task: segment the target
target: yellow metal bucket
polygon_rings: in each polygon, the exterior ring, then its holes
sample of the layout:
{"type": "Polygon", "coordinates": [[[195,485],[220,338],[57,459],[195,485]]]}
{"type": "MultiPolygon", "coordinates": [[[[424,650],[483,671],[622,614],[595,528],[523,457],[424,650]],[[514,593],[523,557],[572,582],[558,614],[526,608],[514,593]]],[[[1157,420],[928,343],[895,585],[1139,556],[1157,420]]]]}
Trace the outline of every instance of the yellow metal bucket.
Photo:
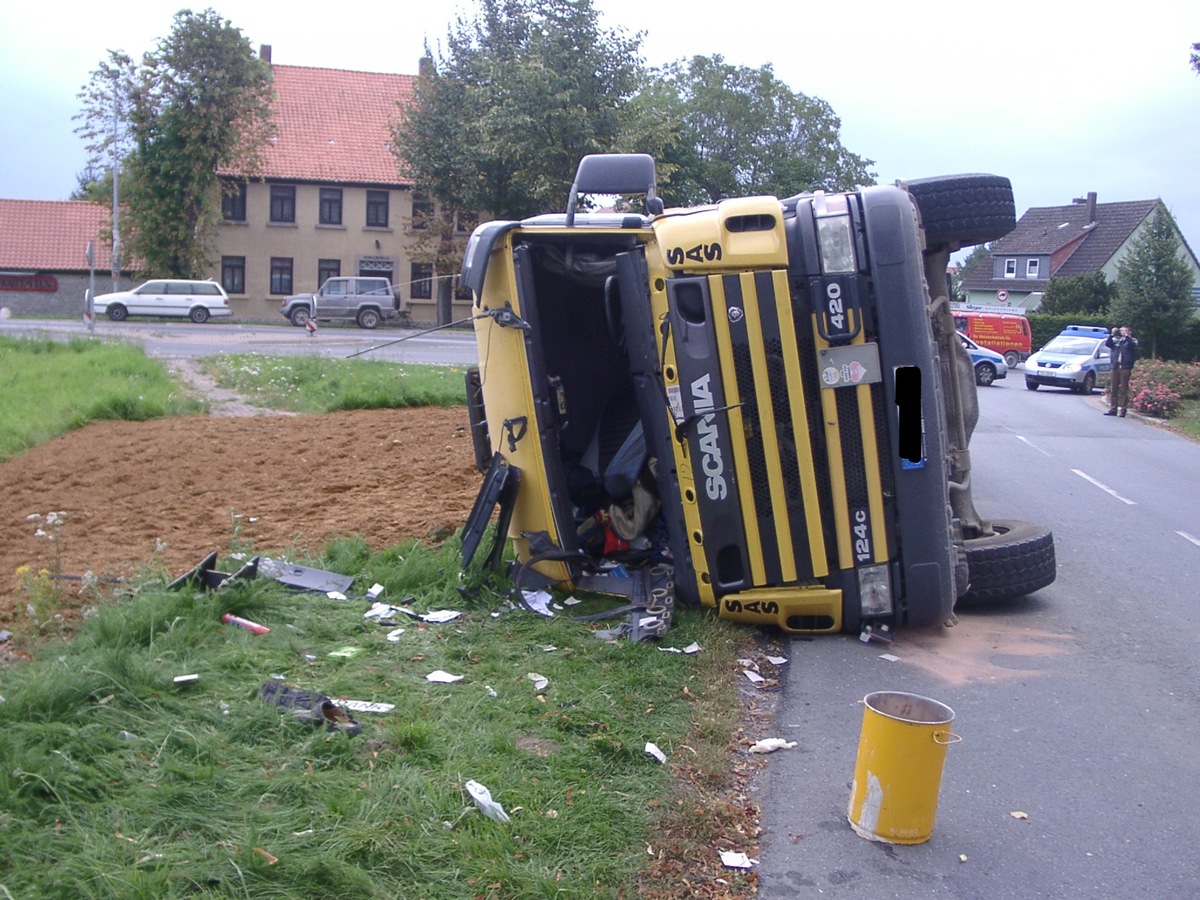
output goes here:
{"type": "Polygon", "coordinates": [[[955,714],[948,706],[929,698],[903,692],[872,692],[864,698],[864,716],[848,811],[848,821],[859,835],[870,840],[899,844],[917,844],[928,840],[932,833],[947,745],[962,739],[948,730],[955,714]]]}

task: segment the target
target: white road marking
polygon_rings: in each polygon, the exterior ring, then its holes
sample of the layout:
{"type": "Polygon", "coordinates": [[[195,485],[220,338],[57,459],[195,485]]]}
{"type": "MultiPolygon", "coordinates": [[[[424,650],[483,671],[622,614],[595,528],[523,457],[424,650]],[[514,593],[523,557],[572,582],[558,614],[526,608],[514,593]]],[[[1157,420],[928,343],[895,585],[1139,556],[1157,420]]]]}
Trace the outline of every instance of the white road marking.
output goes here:
{"type": "Polygon", "coordinates": [[[1027,438],[1021,435],[1015,435],[1018,440],[1024,442],[1033,449],[1050,458],[1051,454],[1036,445],[1027,438]]]}
{"type": "Polygon", "coordinates": [[[1117,499],[1128,505],[1137,505],[1136,502],[1123,496],[1111,488],[1080,470],[1076,469],[1071,469],[1074,473],[1117,499]]]}
{"type": "Polygon", "coordinates": [[[1176,531],[1177,534],[1186,540],[1200,547],[1200,538],[1183,531],[1176,531]]]}

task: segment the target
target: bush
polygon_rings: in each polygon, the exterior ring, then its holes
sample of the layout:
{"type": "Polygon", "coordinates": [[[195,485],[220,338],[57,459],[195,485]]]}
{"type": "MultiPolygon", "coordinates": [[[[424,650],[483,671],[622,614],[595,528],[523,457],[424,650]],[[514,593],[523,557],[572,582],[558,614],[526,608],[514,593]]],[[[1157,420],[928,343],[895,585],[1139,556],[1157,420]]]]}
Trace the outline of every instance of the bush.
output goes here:
{"type": "Polygon", "coordinates": [[[1137,394],[1143,389],[1158,385],[1163,386],[1178,394],[1182,399],[1195,400],[1200,398],[1200,364],[1173,362],[1158,360],[1145,360],[1138,362],[1134,369],[1131,381],[1131,394],[1137,394]]]}
{"type": "Polygon", "coordinates": [[[1136,411],[1153,417],[1166,419],[1172,417],[1178,413],[1181,403],[1181,396],[1161,383],[1142,388],[1135,393],[1131,390],[1132,397],[1131,404],[1136,411]]]}

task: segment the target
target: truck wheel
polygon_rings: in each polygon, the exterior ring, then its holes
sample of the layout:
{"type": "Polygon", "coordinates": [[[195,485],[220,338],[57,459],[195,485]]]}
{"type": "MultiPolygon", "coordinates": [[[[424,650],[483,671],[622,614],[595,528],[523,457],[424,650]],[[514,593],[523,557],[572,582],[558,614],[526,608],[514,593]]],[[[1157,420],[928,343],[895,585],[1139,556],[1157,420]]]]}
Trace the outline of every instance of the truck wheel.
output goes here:
{"type": "Polygon", "coordinates": [[[1027,522],[1012,520],[993,520],[995,535],[965,541],[970,583],[968,592],[957,600],[959,606],[977,605],[1022,597],[1052,583],[1056,575],[1056,560],[1052,533],[1042,526],[1027,522]]]}
{"type": "Polygon", "coordinates": [[[1020,361],[1020,356],[1018,352],[1014,350],[1010,350],[1004,354],[1004,358],[1007,365],[1010,369],[1015,369],[1020,361]]]}
{"type": "Polygon", "coordinates": [[[359,327],[366,329],[373,329],[377,328],[381,320],[380,314],[377,310],[371,309],[363,309],[358,313],[357,320],[359,327]]]}
{"type": "Polygon", "coordinates": [[[310,312],[308,308],[300,306],[292,310],[288,318],[292,324],[298,327],[304,327],[308,322],[310,318],[310,312]]]}
{"type": "Polygon", "coordinates": [[[1016,219],[1012,187],[1008,177],[984,174],[971,174],[912,180],[902,184],[916,201],[928,245],[955,244],[962,246],[985,243],[1002,237],[1015,227],[1016,219]]]}

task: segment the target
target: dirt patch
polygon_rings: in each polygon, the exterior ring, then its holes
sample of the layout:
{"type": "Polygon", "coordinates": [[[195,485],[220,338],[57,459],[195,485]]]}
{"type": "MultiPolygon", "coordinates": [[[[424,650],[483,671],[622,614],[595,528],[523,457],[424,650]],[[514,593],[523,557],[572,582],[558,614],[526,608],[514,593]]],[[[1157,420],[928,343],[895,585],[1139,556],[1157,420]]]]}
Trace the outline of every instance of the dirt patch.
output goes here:
{"type": "Polygon", "coordinates": [[[141,423],[103,422],[73,431],[0,465],[0,630],[11,629],[28,601],[17,570],[22,566],[70,575],[126,576],[149,564],[173,573],[184,573],[214,549],[225,556],[235,536],[261,554],[320,552],[330,537],[360,535],[376,550],[407,540],[443,537],[464,524],[479,486],[465,410],[432,408],[340,412],[316,416],[272,416],[233,397],[212,404],[218,415],[177,417],[141,423]],[[50,512],[65,514],[57,527],[45,522],[50,512]]]}

